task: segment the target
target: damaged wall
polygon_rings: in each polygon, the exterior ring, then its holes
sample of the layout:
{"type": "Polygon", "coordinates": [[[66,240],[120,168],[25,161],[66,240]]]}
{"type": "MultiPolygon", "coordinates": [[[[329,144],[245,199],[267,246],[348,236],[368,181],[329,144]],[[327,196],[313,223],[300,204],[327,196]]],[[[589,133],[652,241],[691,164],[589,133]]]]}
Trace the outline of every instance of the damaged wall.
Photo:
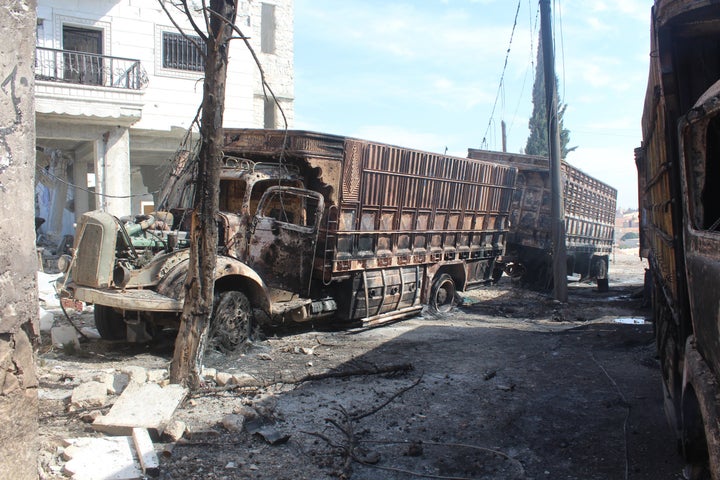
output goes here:
{"type": "Polygon", "coordinates": [[[0,43],[0,326],[0,434],[0,477],[18,479],[37,478],[37,451],[38,417],[37,382],[34,370],[32,342],[35,336],[33,326],[38,315],[36,271],[38,266],[35,249],[34,198],[35,135],[34,126],[34,79],[33,66],[36,19],[36,0],[0,0],[0,38],[16,40],[0,43]]]}

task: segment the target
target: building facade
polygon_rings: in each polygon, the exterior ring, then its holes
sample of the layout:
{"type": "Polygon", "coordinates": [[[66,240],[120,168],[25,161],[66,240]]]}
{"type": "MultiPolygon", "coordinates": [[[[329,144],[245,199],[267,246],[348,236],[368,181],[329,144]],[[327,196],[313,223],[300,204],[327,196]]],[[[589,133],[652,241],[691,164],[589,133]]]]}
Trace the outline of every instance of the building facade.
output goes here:
{"type": "MultiPolygon", "coordinates": [[[[179,149],[188,148],[181,143],[192,126],[202,100],[203,76],[202,44],[187,17],[165,0],[166,12],[156,0],[39,0],[37,10],[37,40],[35,66],[36,146],[37,167],[36,216],[45,220],[38,231],[56,235],[72,234],[73,224],[82,212],[102,208],[118,217],[152,209],[153,197],[168,170],[170,161],[179,149]]],[[[248,39],[281,106],[264,96],[259,70],[251,53],[242,40],[234,40],[230,48],[224,119],[225,127],[283,128],[285,121],[292,127],[294,90],[293,59],[293,0],[240,0],[236,25],[248,39]]],[[[203,26],[204,21],[198,13],[193,22],[203,26]]]]}

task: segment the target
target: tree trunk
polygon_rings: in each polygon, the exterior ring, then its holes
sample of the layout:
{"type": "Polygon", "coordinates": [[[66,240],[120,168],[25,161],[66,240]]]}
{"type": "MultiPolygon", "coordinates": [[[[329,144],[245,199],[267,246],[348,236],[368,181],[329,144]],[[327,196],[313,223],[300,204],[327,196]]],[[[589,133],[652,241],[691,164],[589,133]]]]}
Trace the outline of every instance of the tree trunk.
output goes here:
{"type": "Polygon", "coordinates": [[[218,238],[217,218],[219,197],[219,179],[222,157],[223,129],[223,117],[229,42],[233,32],[231,26],[217,15],[234,24],[237,8],[236,2],[227,0],[210,0],[210,8],[214,13],[207,13],[209,30],[207,37],[207,53],[205,67],[204,92],[200,130],[201,142],[198,162],[198,179],[195,191],[194,210],[192,221],[189,264],[185,288],[185,298],[180,327],[175,345],[174,355],[170,370],[170,382],[183,384],[196,389],[200,384],[200,373],[208,329],[213,307],[214,279],[218,238]]]}

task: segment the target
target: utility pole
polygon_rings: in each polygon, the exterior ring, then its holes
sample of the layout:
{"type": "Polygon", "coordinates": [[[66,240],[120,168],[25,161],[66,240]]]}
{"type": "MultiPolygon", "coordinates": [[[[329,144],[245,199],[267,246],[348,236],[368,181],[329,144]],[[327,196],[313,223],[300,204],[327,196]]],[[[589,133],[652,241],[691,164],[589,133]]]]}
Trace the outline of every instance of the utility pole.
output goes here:
{"type": "Polygon", "coordinates": [[[566,303],[568,298],[564,212],[563,197],[563,184],[561,176],[560,134],[558,123],[558,117],[555,66],[553,48],[551,11],[550,0],[540,0],[541,28],[546,98],[546,108],[548,124],[548,142],[550,158],[551,190],[551,211],[553,250],[552,254],[553,264],[554,299],[566,303]]]}

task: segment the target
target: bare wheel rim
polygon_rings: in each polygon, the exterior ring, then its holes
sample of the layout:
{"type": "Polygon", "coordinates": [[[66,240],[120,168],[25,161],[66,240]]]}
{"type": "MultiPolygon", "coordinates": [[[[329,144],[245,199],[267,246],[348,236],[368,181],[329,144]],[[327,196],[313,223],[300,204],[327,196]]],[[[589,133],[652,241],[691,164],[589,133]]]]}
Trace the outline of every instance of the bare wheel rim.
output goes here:
{"type": "Polygon", "coordinates": [[[449,274],[442,274],[434,283],[432,291],[431,306],[436,312],[443,313],[448,313],[456,304],[456,291],[453,279],[449,274]]]}
{"type": "Polygon", "coordinates": [[[215,304],[208,341],[208,346],[223,351],[231,351],[250,340],[250,333],[252,326],[252,308],[250,302],[243,293],[235,291],[229,291],[218,294],[215,304]]]}

